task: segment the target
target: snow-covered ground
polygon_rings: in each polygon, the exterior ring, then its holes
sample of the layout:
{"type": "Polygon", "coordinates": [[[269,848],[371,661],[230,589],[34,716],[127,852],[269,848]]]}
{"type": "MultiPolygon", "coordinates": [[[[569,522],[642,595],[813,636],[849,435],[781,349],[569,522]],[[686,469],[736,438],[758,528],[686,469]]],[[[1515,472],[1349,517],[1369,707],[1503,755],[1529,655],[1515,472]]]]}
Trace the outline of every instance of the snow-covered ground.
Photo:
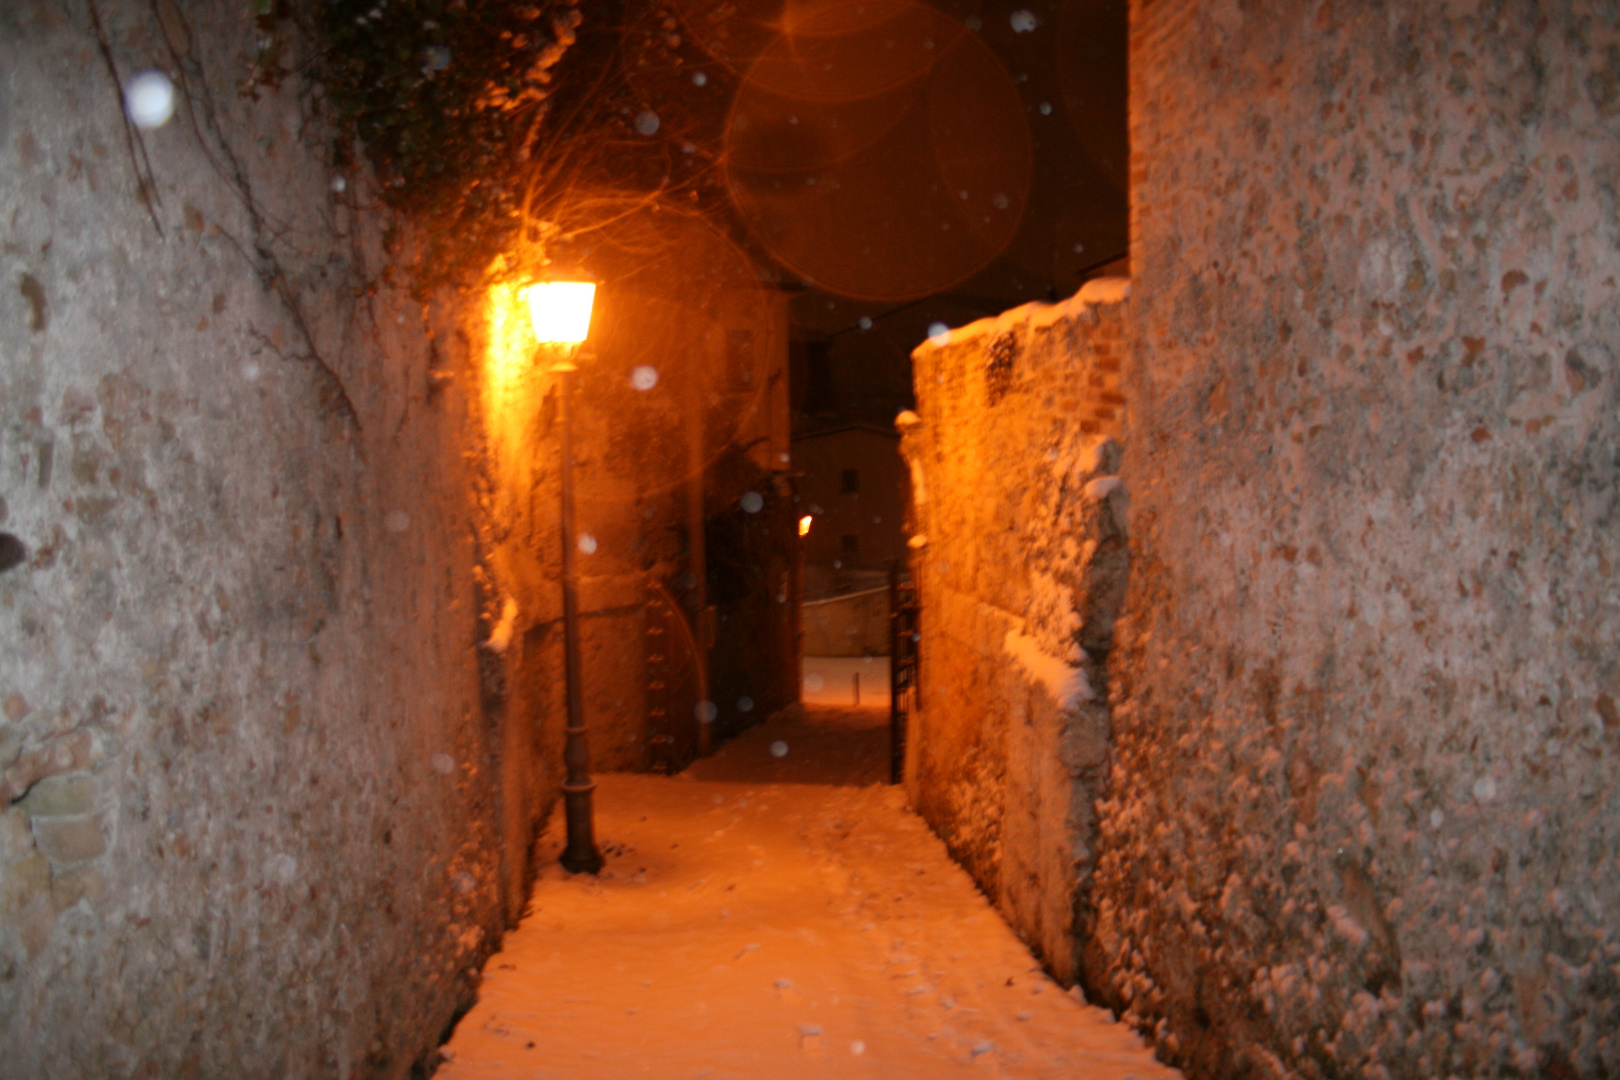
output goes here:
{"type": "Polygon", "coordinates": [[[804,656],[801,661],[802,675],[801,691],[802,701],[808,705],[851,706],[855,704],[856,684],[858,679],[859,705],[885,709],[889,708],[889,658],[885,656],[863,657],[830,657],[804,656]]]}
{"type": "MultiPolygon", "coordinates": [[[[599,878],[566,875],[553,861],[562,843],[556,821],[543,841],[546,863],[525,920],[489,961],[477,1006],[461,1022],[443,1053],[442,1080],[973,1076],[1121,1080],[1177,1077],[1102,1010],[1084,1006],[1044,973],[893,787],[809,783],[834,771],[817,757],[840,740],[862,741],[871,760],[884,752],[880,711],[812,709],[758,726],[680,777],[604,775],[596,794],[598,836],[608,862],[599,878]]],[[[851,778],[882,774],[879,760],[856,761],[845,755],[851,778]]]]}

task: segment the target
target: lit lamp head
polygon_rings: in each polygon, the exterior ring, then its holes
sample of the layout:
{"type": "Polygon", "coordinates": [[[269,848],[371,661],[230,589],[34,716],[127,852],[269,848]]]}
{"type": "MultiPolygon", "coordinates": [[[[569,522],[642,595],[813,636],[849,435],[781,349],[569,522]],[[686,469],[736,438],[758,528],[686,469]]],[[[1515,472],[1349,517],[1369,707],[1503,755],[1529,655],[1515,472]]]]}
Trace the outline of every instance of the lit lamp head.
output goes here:
{"type": "Polygon", "coordinates": [[[531,285],[524,290],[536,339],[542,344],[581,344],[588,336],[596,286],[593,282],[569,281],[554,281],[531,285]]]}

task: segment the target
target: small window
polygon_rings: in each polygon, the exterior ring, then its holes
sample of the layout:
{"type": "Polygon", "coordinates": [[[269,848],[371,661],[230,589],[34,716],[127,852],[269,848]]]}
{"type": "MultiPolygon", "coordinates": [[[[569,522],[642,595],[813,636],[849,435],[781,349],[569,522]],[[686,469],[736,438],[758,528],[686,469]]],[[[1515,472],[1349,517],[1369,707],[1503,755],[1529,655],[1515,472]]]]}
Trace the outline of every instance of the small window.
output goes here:
{"type": "Polygon", "coordinates": [[[841,479],[841,492],[847,494],[858,494],[860,489],[860,473],[858,468],[842,470],[841,479]]]}
{"type": "Polygon", "coordinates": [[[856,556],[859,552],[859,539],[858,535],[848,534],[844,534],[841,538],[843,553],[847,556],[856,556]]]}

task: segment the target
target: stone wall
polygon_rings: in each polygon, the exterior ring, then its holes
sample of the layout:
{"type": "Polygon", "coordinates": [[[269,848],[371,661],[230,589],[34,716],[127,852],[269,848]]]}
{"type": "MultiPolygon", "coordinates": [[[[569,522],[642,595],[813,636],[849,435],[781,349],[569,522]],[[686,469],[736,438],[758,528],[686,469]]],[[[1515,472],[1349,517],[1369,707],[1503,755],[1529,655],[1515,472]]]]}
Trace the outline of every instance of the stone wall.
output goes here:
{"type": "Polygon", "coordinates": [[[907,789],[912,802],[1016,929],[1063,979],[1074,975],[1076,899],[1091,872],[1097,798],[1107,749],[1105,661],[1125,584],[1124,495],[1119,479],[1126,288],[1122,280],[1105,278],[1059,306],[1028,305],[926,342],[913,355],[920,420],[902,415],[902,451],[911,469],[913,569],[922,601],[921,708],[908,734],[907,789]]]}
{"type": "Polygon", "coordinates": [[[1620,789],[1620,612],[1618,498],[1620,234],[1620,33],[1613,5],[1415,2],[1354,4],[1165,0],[1132,5],[1134,362],[1127,383],[1133,579],[1114,657],[1115,753],[1103,816],[1086,975],[1091,988],[1159,1034],[1161,1047],[1199,1076],[1599,1076],[1620,1073],[1620,789]]]}
{"type": "Polygon", "coordinates": [[[0,6],[0,611],[0,1076],[403,1077],[472,991],[473,972],[525,899],[533,832],[554,791],[555,730],[539,728],[556,691],[555,578],[530,552],[554,546],[554,468],[514,497],[510,486],[543,459],[532,421],[543,389],[529,380],[498,396],[500,356],[482,306],[413,299],[389,265],[375,188],[362,170],[338,167],[316,92],[290,71],[303,45],[282,22],[255,26],[252,5],[21,0],[0,6]],[[166,126],[142,132],[125,127],[117,84],[143,68],[163,68],[178,84],[181,108],[166,126]]]}

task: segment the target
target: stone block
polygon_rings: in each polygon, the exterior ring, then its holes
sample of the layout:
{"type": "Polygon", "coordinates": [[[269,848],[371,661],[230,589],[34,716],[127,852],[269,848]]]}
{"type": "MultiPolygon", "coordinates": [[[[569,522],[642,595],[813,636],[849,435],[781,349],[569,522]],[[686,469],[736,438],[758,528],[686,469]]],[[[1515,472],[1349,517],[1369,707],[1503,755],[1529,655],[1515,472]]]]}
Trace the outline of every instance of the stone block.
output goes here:
{"type": "Polygon", "coordinates": [[[49,891],[51,877],[49,864],[41,855],[30,849],[27,853],[0,866],[0,919],[8,924],[39,895],[49,891]]]}
{"type": "Polygon", "coordinates": [[[101,900],[105,892],[105,879],[97,867],[88,864],[57,871],[51,876],[50,889],[53,906],[58,914],[82,900],[87,900],[93,905],[101,900]]]}
{"type": "Polygon", "coordinates": [[[33,850],[33,844],[28,815],[14,807],[0,814],[0,867],[33,850]]]}
{"type": "Polygon", "coordinates": [[[93,775],[85,772],[48,776],[34,784],[17,806],[33,818],[78,816],[90,813],[94,808],[95,784],[93,775]]]}
{"type": "Polygon", "coordinates": [[[99,817],[87,815],[76,817],[50,818],[36,818],[31,822],[36,846],[56,866],[70,866],[100,857],[106,850],[106,841],[99,817]]]}

